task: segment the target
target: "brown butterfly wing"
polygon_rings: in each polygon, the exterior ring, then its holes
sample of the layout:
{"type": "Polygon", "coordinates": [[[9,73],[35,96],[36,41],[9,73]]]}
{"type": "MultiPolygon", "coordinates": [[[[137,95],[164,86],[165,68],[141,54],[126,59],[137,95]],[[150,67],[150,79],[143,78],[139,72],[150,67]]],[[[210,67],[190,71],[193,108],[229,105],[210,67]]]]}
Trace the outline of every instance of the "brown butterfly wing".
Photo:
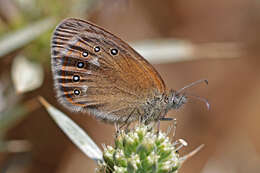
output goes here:
{"type": "Polygon", "coordinates": [[[111,122],[124,122],[131,115],[130,120],[137,119],[138,109],[148,101],[160,96],[165,92],[165,84],[155,69],[143,58],[126,43],[114,35],[95,25],[82,20],[72,18],[65,20],[58,25],[52,37],[52,69],[58,98],[61,103],[71,110],[76,111],[89,112],[97,117],[97,118],[111,122]]]}

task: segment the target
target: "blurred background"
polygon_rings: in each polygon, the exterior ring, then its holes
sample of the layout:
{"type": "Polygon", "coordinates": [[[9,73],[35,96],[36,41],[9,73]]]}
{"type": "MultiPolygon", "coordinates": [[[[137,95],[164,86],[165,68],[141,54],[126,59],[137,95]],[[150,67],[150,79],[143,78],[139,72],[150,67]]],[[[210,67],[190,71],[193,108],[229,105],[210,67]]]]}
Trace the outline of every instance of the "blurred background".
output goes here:
{"type": "MultiPolygon", "coordinates": [[[[260,25],[260,2],[256,0],[198,0],[194,1],[186,0],[166,0],[162,1],[154,0],[0,0],[0,173],[68,173],[75,172],[79,173],[94,172],[95,162],[85,156],[60,130],[37,100],[37,96],[42,95],[52,104],[67,114],[83,128],[101,148],[103,143],[113,145],[114,126],[102,123],[87,115],[75,114],[69,112],[57,103],[53,89],[53,83],[50,67],[50,37],[56,25],[63,19],[67,17],[78,17],[100,25],[128,42],[156,67],[169,88],[179,89],[193,81],[204,78],[208,79],[209,86],[199,85],[191,89],[192,93],[208,98],[212,108],[208,111],[202,103],[194,101],[188,104],[181,110],[168,112],[168,116],[178,118],[176,138],[182,138],[188,141],[189,146],[180,151],[182,155],[187,153],[202,143],[206,145],[200,152],[184,164],[180,172],[185,173],[260,173],[260,167],[260,115],[259,105],[260,101],[260,39],[259,35],[260,25]]],[[[164,130],[172,123],[164,121],[161,126],[164,130]]]]}

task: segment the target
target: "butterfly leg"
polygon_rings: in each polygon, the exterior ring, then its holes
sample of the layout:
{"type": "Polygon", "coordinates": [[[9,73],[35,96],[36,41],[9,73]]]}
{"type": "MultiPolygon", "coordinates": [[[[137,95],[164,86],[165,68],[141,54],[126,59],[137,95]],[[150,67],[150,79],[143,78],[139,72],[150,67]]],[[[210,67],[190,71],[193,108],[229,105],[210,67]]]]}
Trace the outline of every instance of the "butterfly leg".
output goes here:
{"type": "Polygon", "coordinates": [[[161,117],[159,120],[164,121],[172,121],[174,119],[172,118],[161,117]]]}
{"type": "Polygon", "coordinates": [[[128,128],[131,122],[128,122],[129,119],[134,113],[137,109],[135,107],[132,112],[131,110],[131,112],[123,123],[119,128],[120,129],[122,129],[125,125],[125,130],[128,131],[128,128]]]}
{"type": "Polygon", "coordinates": [[[177,120],[175,117],[172,122],[173,122],[168,128],[166,133],[168,137],[172,130],[172,135],[170,136],[174,139],[176,132],[177,124],[177,120]]]}
{"type": "Polygon", "coordinates": [[[158,135],[160,128],[160,121],[171,121],[174,119],[172,118],[168,118],[164,116],[166,115],[161,115],[163,116],[160,116],[157,122],[157,135],[158,135]]]}
{"type": "Polygon", "coordinates": [[[171,121],[175,119],[171,118],[167,118],[163,116],[164,117],[159,118],[159,120],[157,122],[157,135],[159,133],[160,125],[160,121],[171,121]]]}
{"type": "Polygon", "coordinates": [[[156,131],[157,137],[158,137],[160,129],[160,118],[157,122],[157,133],[156,131]]]}
{"type": "Polygon", "coordinates": [[[117,138],[120,132],[120,129],[118,123],[114,123],[115,128],[116,132],[115,134],[115,138],[117,138]]]}

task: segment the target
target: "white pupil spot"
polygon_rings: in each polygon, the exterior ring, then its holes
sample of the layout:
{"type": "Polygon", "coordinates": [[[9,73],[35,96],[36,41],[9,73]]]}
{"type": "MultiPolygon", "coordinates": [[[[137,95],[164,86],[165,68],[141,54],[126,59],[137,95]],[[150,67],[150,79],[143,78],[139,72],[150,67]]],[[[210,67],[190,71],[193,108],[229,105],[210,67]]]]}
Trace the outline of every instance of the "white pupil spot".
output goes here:
{"type": "Polygon", "coordinates": [[[80,93],[81,92],[77,89],[75,89],[74,92],[75,95],[79,95],[80,93]]]}
{"type": "Polygon", "coordinates": [[[74,75],[73,77],[73,81],[76,82],[77,82],[81,79],[80,78],[78,75],[74,75]]]}
{"type": "Polygon", "coordinates": [[[84,67],[84,63],[82,62],[78,62],[77,67],[79,68],[83,68],[84,67]]]}
{"type": "Polygon", "coordinates": [[[95,52],[99,52],[100,51],[100,47],[96,46],[94,49],[95,52]]]}
{"type": "Polygon", "coordinates": [[[83,52],[83,56],[86,57],[88,56],[88,52],[83,52]]]}
{"type": "Polygon", "coordinates": [[[112,55],[116,55],[118,52],[118,50],[116,49],[112,49],[111,52],[112,55]]]}

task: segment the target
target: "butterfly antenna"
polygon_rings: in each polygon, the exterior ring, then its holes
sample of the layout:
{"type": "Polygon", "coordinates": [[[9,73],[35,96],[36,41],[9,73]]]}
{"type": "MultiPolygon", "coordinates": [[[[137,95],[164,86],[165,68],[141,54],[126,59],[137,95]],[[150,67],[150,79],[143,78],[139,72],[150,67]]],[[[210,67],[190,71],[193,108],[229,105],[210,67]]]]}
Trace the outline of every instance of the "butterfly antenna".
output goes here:
{"type": "Polygon", "coordinates": [[[208,86],[208,80],[204,79],[200,79],[202,80],[198,80],[187,85],[177,91],[176,93],[179,94],[185,90],[196,85],[200,83],[206,83],[208,86]]]}
{"type": "Polygon", "coordinates": [[[208,110],[210,109],[210,104],[206,98],[195,95],[189,93],[185,93],[185,96],[188,98],[194,98],[198,100],[203,102],[203,104],[204,102],[208,110]]]}

